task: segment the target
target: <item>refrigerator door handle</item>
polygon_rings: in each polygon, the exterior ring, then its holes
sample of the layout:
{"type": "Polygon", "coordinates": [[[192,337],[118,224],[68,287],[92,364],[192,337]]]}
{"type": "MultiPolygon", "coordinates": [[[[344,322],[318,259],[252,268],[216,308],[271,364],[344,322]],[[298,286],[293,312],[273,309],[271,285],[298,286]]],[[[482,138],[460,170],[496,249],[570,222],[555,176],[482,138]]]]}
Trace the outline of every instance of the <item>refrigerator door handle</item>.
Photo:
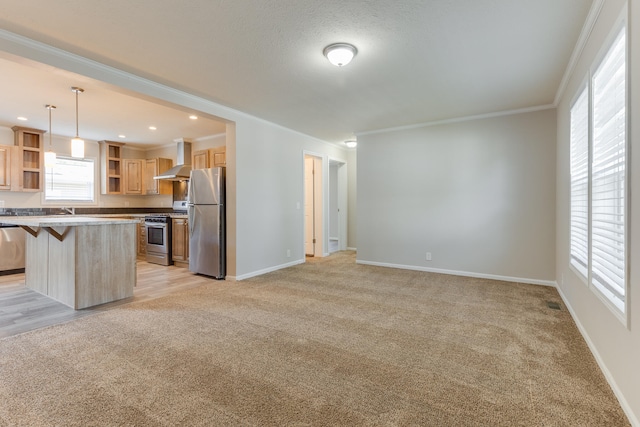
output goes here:
{"type": "Polygon", "coordinates": [[[188,212],[188,228],[190,238],[193,234],[194,226],[194,206],[189,204],[187,214],[188,212]]]}

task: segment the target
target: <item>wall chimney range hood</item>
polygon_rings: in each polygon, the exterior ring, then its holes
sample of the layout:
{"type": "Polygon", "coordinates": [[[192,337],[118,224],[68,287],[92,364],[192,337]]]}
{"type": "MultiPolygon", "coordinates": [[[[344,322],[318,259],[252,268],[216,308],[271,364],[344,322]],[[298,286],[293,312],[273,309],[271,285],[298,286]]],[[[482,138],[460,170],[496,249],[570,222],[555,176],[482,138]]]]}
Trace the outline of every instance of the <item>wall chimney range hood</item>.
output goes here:
{"type": "Polygon", "coordinates": [[[177,144],[177,165],[153,178],[159,180],[182,181],[190,178],[191,166],[191,141],[182,138],[174,140],[177,144]]]}

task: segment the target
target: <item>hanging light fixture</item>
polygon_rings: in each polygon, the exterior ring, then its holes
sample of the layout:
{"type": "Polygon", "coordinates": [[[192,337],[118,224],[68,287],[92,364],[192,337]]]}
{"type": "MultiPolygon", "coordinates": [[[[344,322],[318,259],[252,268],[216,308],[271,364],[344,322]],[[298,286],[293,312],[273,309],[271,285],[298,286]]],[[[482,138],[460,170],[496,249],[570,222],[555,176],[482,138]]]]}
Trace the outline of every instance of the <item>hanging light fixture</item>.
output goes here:
{"type": "Polygon", "coordinates": [[[56,154],[52,148],[52,126],[51,124],[52,110],[57,107],[53,105],[47,105],[45,106],[49,111],[49,149],[44,155],[45,168],[54,168],[56,161],[56,154]]]}
{"type": "Polygon", "coordinates": [[[71,153],[72,157],[84,158],[84,140],[79,137],[78,126],[78,94],[84,92],[84,89],[77,87],[72,87],[71,90],[76,93],[76,136],[71,141],[71,153]]]}
{"type": "Polygon", "coordinates": [[[323,54],[326,56],[330,63],[336,66],[342,67],[350,63],[353,58],[357,53],[356,47],[350,44],[346,43],[336,43],[328,46],[323,50],[323,54]]]}

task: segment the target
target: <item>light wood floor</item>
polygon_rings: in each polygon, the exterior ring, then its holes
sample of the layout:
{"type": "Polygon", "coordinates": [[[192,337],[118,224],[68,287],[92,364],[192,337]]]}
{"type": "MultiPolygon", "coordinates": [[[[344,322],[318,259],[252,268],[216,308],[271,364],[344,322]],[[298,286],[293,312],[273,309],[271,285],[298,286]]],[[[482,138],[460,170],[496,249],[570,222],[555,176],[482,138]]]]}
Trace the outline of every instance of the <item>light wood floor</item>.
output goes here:
{"type": "Polygon", "coordinates": [[[40,294],[25,287],[24,274],[16,274],[0,276],[0,338],[6,337],[88,316],[126,304],[133,302],[149,300],[168,295],[186,289],[201,286],[215,280],[207,277],[193,274],[186,268],[181,268],[173,266],[162,266],[148,263],[144,261],[137,261],[137,284],[135,288],[133,297],[81,310],[74,310],[46,296],[40,294]]]}

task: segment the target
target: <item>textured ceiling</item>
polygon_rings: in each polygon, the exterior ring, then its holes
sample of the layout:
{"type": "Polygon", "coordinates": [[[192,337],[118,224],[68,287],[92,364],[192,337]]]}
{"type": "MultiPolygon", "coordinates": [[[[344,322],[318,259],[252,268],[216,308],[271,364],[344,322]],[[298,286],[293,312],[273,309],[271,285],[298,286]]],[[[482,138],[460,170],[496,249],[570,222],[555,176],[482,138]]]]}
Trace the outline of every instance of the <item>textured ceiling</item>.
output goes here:
{"type": "Polygon", "coordinates": [[[18,1],[0,0],[0,27],[4,29],[202,97],[331,142],[343,141],[358,132],[550,104],[552,103],[591,4],[591,0],[307,0],[189,0],[108,0],[26,0],[18,1]],[[360,51],[352,63],[340,69],[329,64],[322,55],[323,47],[334,42],[350,42],[360,51]]]}

